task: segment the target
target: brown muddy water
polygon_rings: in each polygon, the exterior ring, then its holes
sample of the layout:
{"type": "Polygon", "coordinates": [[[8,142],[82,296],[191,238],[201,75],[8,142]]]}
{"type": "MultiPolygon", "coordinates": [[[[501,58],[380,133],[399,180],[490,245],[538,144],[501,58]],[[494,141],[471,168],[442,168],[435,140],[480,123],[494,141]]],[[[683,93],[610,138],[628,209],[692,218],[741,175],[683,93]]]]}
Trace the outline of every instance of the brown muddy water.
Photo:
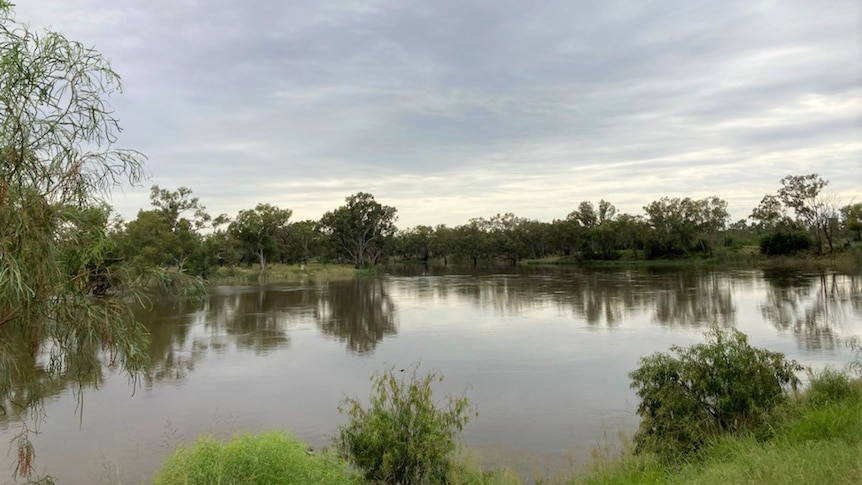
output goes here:
{"type": "MultiPolygon", "coordinates": [[[[478,408],[479,414],[460,437],[486,464],[515,466],[523,475],[547,474],[586,462],[593,447],[618,446],[618,434],[634,432],[636,399],[626,378],[640,357],[678,345],[700,342],[709,325],[737,328],[749,334],[752,344],[782,352],[810,367],[843,366],[853,358],[844,339],[862,333],[862,276],[770,273],[760,271],[625,269],[593,270],[552,268],[523,270],[506,274],[393,275],[343,282],[249,286],[214,286],[205,300],[195,303],[158,302],[139,316],[152,332],[149,374],[133,387],[126,376],[105,372],[104,384],[79,396],[70,388],[61,388],[47,400],[35,444],[39,471],[51,473],[62,484],[109,483],[144,484],[175,445],[208,433],[226,437],[241,431],[285,429],[316,447],[326,446],[343,418],[336,409],[344,395],[367,397],[370,375],[388,364],[404,367],[417,361],[446,375],[439,393],[465,393],[478,408]]],[[[20,430],[21,422],[0,416],[0,441],[6,443],[20,430]]],[[[14,454],[0,452],[0,484],[10,480],[14,454]]]]}

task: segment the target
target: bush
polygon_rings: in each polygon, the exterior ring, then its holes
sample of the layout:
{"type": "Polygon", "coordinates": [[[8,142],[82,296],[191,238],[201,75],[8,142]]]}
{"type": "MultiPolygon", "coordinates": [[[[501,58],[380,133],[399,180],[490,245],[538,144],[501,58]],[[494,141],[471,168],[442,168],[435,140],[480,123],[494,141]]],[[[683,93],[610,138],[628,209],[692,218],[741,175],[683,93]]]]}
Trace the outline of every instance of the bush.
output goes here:
{"type": "Polygon", "coordinates": [[[642,359],[640,367],[629,375],[640,399],[637,411],[642,420],[634,439],[636,452],[654,452],[663,459],[677,459],[697,451],[711,439],[721,434],[742,431],[762,432],[766,427],[769,413],[778,405],[787,400],[787,387],[797,388],[799,381],[795,374],[803,368],[794,361],[786,361],[783,354],[750,347],[745,334],[735,330],[725,331],[714,329],[707,332],[708,342],[687,348],[671,347],[672,354],[658,353],[642,359]]]}
{"type": "Polygon", "coordinates": [[[408,369],[397,371],[391,366],[383,373],[372,376],[372,394],[368,409],[356,398],[346,398],[338,410],[348,415],[350,422],[340,427],[336,442],[337,449],[363,471],[367,480],[396,484],[411,484],[446,483],[448,474],[453,467],[453,454],[456,449],[455,436],[476,412],[464,395],[458,398],[449,396],[445,406],[437,406],[432,397],[432,383],[442,381],[442,377],[432,371],[421,377],[417,376],[418,364],[408,369]]]}
{"type": "Polygon", "coordinates": [[[191,446],[179,448],[168,458],[152,480],[154,485],[173,485],[177,484],[192,485],[209,485],[213,484],[228,485],[305,485],[318,484],[323,485],[358,484],[362,482],[357,474],[348,470],[347,465],[333,454],[309,454],[306,445],[287,434],[275,432],[259,435],[242,435],[225,444],[210,437],[203,437],[191,446]]]}
{"type": "Polygon", "coordinates": [[[780,228],[771,233],[764,235],[760,241],[760,249],[761,253],[769,256],[784,255],[788,255],[807,250],[813,246],[813,241],[810,235],[804,229],[798,228],[780,228]]]}

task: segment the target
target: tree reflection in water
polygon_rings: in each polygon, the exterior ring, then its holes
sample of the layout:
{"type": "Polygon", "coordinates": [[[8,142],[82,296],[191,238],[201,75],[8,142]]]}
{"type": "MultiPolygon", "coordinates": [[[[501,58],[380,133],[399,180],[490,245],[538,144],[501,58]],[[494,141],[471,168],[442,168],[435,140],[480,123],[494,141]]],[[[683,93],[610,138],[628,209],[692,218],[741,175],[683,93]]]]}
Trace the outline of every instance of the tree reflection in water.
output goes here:
{"type": "Polygon", "coordinates": [[[383,338],[397,333],[395,305],[389,294],[384,279],[359,279],[351,281],[330,283],[325,291],[319,293],[314,315],[319,328],[324,334],[331,335],[346,343],[349,351],[362,354],[373,351],[383,338]]]}
{"type": "Polygon", "coordinates": [[[779,272],[765,272],[764,277],[768,282],[765,302],[761,306],[761,312],[764,318],[780,330],[793,332],[798,338],[803,348],[807,350],[832,350],[844,344],[836,332],[849,318],[848,312],[853,312],[857,316],[862,316],[862,290],[859,276],[831,274],[822,274],[817,277],[779,272]]]}

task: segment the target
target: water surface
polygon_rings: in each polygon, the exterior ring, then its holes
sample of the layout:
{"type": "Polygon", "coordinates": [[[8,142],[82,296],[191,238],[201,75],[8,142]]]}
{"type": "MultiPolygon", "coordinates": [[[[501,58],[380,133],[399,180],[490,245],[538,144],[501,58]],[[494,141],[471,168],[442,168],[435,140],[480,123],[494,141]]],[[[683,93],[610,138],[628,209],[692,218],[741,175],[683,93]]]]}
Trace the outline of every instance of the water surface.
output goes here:
{"type": "MultiPolygon", "coordinates": [[[[770,273],[758,271],[707,271],[643,269],[536,269],[500,274],[389,276],[343,282],[213,287],[209,296],[199,303],[159,302],[139,315],[152,332],[151,365],[147,376],[133,387],[126,377],[107,371],[101,388],[84,390],[81,409],[73,389],[58,389],[45,406],[46,418],[35,441],[39,470],[52,472],[63,483],[145,483],[172,447],[206,432],[226,437],[240,430],[287,429],[316,447],[327,445],[342,419],[336,408],[344,395],[367,397],[370,375],[390,364],[401,368],[417,361],[446,375],[440,393],[466,393],[481,413],[465,430],[461,438],[489,464],[512,464],[527,476],[585,462],[592,447],[617,444],[617,434],[636,429],[635,400],[627,375],[644,355],[700,341],[709,325],[738,328],[748,334],[753,344],[783,352],[809,366],[843,365],[853,358],[843,339],[862,333],[862,276],[770,273]]],[[[0,438],[8,442],[20,425],[13,418],[0,418],[0,438]]],[[[0,470],[11,469],[12,457],[0,453],[0,470]]]]}

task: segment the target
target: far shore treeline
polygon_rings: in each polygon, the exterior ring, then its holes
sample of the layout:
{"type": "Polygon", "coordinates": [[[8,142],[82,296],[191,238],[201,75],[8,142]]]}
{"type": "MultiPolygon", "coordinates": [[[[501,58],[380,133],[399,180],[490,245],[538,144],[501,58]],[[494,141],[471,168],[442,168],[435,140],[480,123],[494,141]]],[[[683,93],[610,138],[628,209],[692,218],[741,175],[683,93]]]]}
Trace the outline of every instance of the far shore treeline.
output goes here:
{"type": "Polygon", "coordinates": [[[564,219],[542,222],[507,213],[471,219],[458,227],[421,225],[403,230],[396,229],[397,209],[377,202],[372,194],[361,192],[348,196],[343,205],[314,220],[291,221],[292,210],[265,203],[241,211],[232,218],[224,214],[213,218],[189,187],[172,190],[152,186],[151,208],[139,211],[134,221],[109,220],[110,207],[100,209],[109,228],[116,259],[151,266],[171,267],[189,274],[206,276],[219,266],[256,265],[263,271],[268,263],[306,264],[310,261],[351,264],[357,268],[374,266],[392,258],[445,265],[516,264],[525,260],[567,261],[612,260],[643,260],[689,258],[721,258],[733,253],[776,255],[824,255],[858,251],[862,239],[862,202],[839,206],[834,197],[824,191],[829,182],[816,174],[784,176],[775,193],[765,195],[748,218],[730,223],[726,201],[716,196],[701,199],[666,197],[645,204],[643,216],[621,213],[606,200],[581,202],[564,219]]]}

